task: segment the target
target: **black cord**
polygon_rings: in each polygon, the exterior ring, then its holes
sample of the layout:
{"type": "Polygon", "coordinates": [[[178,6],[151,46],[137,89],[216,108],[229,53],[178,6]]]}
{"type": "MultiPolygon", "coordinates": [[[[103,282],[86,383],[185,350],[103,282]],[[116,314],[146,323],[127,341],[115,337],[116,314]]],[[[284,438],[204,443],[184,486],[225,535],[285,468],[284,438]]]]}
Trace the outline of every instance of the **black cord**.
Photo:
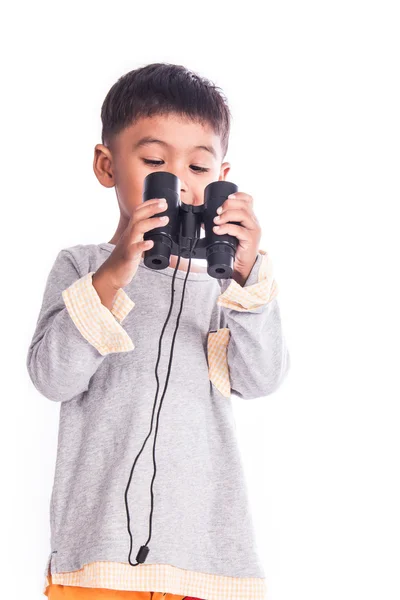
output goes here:
{"type": "Polygon", "coordinates": [[[155,370],[155,374],[157,382],[157,388],[153,407],[150,430],[133,464],[125,492],[125,502],[127,514],[127,527],[130,538],[130,549],[128,559],[130,566],[136,566],[144,562],[149,552],[148,542],[150,542],[152,530],[152,519],[154,499],[153,490],[153,485],[156,473],[155,447],[158,428],[159,417],[162,405],[169,379],[176,335],[183,307],[183,303],[187,279],[190,271],[192,252],[199,238],[195,238],[191,246],[189,254],[189,264],[184,283],[180,309],[178,316],[171,346],[169,365],[164,389],[157,415],[157,419],[153,447],[153,459],[154,471],[150,489],[151,493],[151,508],[149,520],[149,536],[145,544],[141,546],[136,558],[137,563],[132,563],[130,558],[132,550],[132,536],[130,528],[130,520],[127,496],[132,477],[133,471],[137,461],[142,452],[153,429],[153,422],[159,387],[159,381],[157,371],[161,353],[161,342],[172,311],[175,291],[174,284],[177,270],[179,266],[181,255],[179,246],[177,264],[176,264],[172,280],[171,293],[171,302],[169,311],[160,336],[158,355],[155,370]]]}

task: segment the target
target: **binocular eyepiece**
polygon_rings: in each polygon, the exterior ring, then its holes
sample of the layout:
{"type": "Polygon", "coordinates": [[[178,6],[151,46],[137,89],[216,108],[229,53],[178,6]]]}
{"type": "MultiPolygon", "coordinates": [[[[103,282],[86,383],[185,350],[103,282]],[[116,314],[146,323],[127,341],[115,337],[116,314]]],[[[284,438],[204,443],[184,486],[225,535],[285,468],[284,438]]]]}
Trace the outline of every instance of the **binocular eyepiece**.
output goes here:
{"type": "MultiPolygon", "coordinates": [[[[224,202],[230,194],[238,191],[238,186],[231,182],[223,181],[215,181],[207,185],[204,191],[204,204],[195,206],[180,202],[180,179],[171,173],[158,171],[145,176],[143,192],[143,202],[156,198],[165,198],[167,202],[167,208],[164,212],[155,214],[152,218],[157,218],[165,215],[169,217],[168,223],[144,233],[143,240],[151,240],[155,243],[152,248],[144,252],[144,263],[146,267],[157,270],[163,269],[169,266],[171,254],[186,258],[193,257],[207,260],[207,273],[212,277],[219,279],[232,277],[236,250],[239,240],[234,236],[228,234],[218,235],[213,231],[214,219],[217,214],[217,210],[224,202]],[[204,222],[205,238],[200,238],[201,226],[204,222]]],[[[241,225],[241,223],[231,221],[235,224],[241,225]]]]}

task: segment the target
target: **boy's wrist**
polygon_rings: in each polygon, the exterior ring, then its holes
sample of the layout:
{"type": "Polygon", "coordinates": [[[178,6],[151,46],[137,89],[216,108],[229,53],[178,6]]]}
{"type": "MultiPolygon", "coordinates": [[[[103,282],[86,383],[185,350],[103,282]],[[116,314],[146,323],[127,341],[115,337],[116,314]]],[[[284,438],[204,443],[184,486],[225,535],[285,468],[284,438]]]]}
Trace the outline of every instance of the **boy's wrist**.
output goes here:
{"type": "Polygon", "coordinates": [[[92,275],[92,284],[96,291],[103,305],[110,310],[114,303],[119,288],[114,286],[110,277],[108,273],[100,268],[92,275]]]}

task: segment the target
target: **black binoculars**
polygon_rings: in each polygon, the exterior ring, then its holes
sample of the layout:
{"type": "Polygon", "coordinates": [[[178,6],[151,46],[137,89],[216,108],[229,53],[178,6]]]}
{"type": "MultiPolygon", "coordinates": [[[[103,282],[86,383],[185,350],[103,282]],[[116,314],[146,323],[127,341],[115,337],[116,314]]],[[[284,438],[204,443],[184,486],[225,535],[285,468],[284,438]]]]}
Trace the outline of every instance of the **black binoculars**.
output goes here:
{"type": "MultiPolygon", "coordinates": [[[[225,181],[217,181],[209,183],[204,190],[204,204],[195,206],[180,202],[180,179],[172,173],[158,171],[145,176],[143,191],[143,202],[156,198],[165,198],[167,202],[167,208],[164,212],[155,214],[152,218],[157,218],[165,215],[169,217],[168,223],[144,233],[143,240],[152,240],[154,244],[151,249],[144,252],[144,263],[146,267],[157,270],[163,269],[169,266],[171,254],[188,258],[198,258],[207,260],[207,273],[212,277],[219,279],[232,277],[235,257],[238,241],[236,237],[228,234],[218,235],[213,231],[214,219],[217,214],[217,210],[224,202],[230,194],[238,191],[238,186],[231,182],[225,181]],[[205,236],[200,238],[201,224],[204,223],[205,236]]],[[[231,221],[235,224],[241,225],[241,223],[231,221]]]]}

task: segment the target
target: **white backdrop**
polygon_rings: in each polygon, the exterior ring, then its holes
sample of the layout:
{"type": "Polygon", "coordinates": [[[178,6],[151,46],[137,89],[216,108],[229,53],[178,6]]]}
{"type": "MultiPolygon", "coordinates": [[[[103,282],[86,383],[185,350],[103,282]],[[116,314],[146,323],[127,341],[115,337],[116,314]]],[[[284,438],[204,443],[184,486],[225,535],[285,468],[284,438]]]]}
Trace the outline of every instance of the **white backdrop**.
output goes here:
{"type": "Polygon", "coordinates": [[[123,73],[151,62],[180,63],[217,83],[226,93],[234,116],[227,160],[233,165],[228,178],[254,197],[255,210],[264,230],[261,247],[270,251],[280,289],[280,306],[293,366],[287,380],[273,396],[247,402],[234,398],[235,416],[262,558],[266,569],[269,600],[396,600],[400,599],[399,380],[399,169],[399,19],[396,2],[314,1],[247,2],[236,5],[219,2],[22,2],[3,8],[1,43],[2,71],[2,271],[1,496],[1,544],[4,599],[40,599],[49,544],[49,505],[55,464],[59,407],[36,392],[25,367],[26,354],[35,326],[47,276],[59,250],[75,244],[108,242],[116,228],[119,214],[114,190],[101,187],[92,170],[94,144],[101,142],[100,106],[109,88],[123,73]]]}

